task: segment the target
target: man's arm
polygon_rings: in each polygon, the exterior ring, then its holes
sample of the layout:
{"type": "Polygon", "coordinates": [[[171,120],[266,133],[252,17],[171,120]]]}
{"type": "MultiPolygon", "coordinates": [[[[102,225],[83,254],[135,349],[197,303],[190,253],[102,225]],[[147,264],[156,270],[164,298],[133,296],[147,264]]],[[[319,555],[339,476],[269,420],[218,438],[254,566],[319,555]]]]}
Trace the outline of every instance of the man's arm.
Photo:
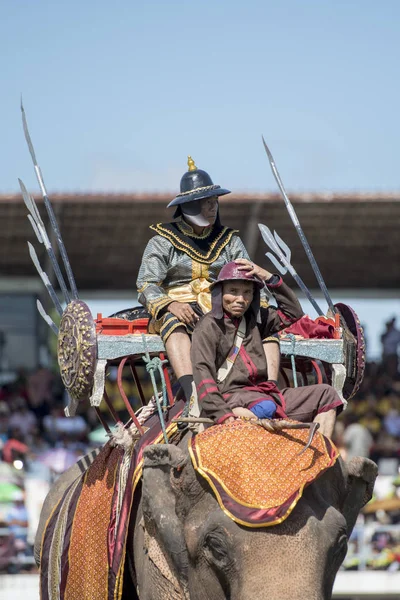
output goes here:
{"type": "Polygon", "coordinates": [[[261,309],[262,313],[262,324],[260,328],[260,332],[263,339],[284,329],[301,318],[304,314],[300,304],[295,294],[282,280],[281,276],[275,275],[270,280],[266,281],[266,286],[273,295],[277,303],[277,308],[270,306],[266,309],[261,309]]]}
{"type": "Polygon", "coordinates": [[[206,316],[199,322],[194,331],[192,338],[191,357],[193,368],[193,376],[197,392],[199,404],[205,416],[210,418],[219,423],[223,422],[234,415],[228,406],[219,390],[217,382],[216,353],[220,331],[218,327],[212,319],[206,316]]]}
{"type": "Polygon", "coordinates": [[[156,320],[160,318],[165,309],[172,301],[166,293],[162,286],[168,271],[168,254],[169,242],[160,236],[155,236],[149,240],[144,252],[136,284],[138,292],[138,300],[156,320]]]}
{"type": "Polygon", "coordinates": [[[273,274],[259,266],[246,259],[235,259],[238,265],[238,269],[246,272],[247,276],[254,275],[263,281],[267,289],[275,298],[279,307],[276,309],[272,306],[266,311],[267,320],[264,319],[263,323],[265,331],[260,328],[263,339],[287,327],[303,316],[303,312],[300,304],[295,294],[283,281],[279,275],[273,274]]]}
{"type": "Polygon", "coordinates": [[[264,353],[266,358],[267,366],[268,379],[272,380],[277,382],[279,377],[280,361],[280,347],[279,340],[277,336],[271,336],[263,340],[263,345],[264,353]]]}

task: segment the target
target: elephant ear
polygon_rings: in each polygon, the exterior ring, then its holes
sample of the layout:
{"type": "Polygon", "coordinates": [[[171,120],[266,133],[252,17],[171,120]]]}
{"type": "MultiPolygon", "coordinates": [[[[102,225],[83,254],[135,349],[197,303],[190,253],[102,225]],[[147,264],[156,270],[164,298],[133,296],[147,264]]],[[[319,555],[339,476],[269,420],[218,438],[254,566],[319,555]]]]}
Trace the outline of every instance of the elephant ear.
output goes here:
{"type": "Polygon", "coordinates": [[[155,445],[145,448],[144,453],[142,488],[142,505],[145,528],[150,537],[155,538],[183,589],[187,588],[188,576],[188,556],[183,529],[183,524],[176,514],[176,495],[171,484],[174,471],[181,473],[188,461],[188,456],[175,446],[169,445],[155,445]]]}
{"type": "Polygon", "coordinates": [[[362,506],[368,503],[371,498],[372,498],[374,485],[378,472],[378,467],[374,462],[366,458],[360,457],[353,457],[347,465],[347,467],[349,478],[355,479],[356,481],[364,483],[365,489],[362,501],[362,506]]]}
{"type": "Polygon", "coordinates": [[[352,531],[360,509],[371,499],[375,482],[378,472],[378,466],[372,461],[363,457],[355,457],[345,464],[347,472],[348,486],[347,485],[348,492],[344,503],[343,512],[347,522],[349,534],[352,531]]]}

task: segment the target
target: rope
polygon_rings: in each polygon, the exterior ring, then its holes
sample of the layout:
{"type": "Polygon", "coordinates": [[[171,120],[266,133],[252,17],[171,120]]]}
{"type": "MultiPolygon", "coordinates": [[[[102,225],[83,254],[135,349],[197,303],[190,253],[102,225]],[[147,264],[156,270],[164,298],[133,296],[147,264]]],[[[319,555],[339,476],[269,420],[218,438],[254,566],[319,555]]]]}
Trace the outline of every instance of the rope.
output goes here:
{"type": "Polygon", "coordinates": [[[142,333],[142,340],[144,348],[144,354],[143,359],[146,366],[146,370],[150,375],[150,377],[153,387],[154,396],[157,406],[160,422],[165,443],[168,444],[168,439],[166,431],[165,421],[163,411],[167,409],[167,396],[166,385],[162,365],[168,361],[166,360],[162,360],[157,356],[151,359],[149,354],[145,335],[142,333]],[[162,406],[159,399],[157,386],[155,378],[155,374],[156,370],[159,373],[162,387],[162,406]]]}
{"type": "Polygon", "coordinates": [[[291,350],[290,352],[286,354],[286,356],[290,356],[293,375],[293,379],[294,387],[297,388],[298,386],[296,367],[295,360],[295,339],[296,339],[294,334],[287,334],[287,336],[291,339],[292,345],[291,350]]]}

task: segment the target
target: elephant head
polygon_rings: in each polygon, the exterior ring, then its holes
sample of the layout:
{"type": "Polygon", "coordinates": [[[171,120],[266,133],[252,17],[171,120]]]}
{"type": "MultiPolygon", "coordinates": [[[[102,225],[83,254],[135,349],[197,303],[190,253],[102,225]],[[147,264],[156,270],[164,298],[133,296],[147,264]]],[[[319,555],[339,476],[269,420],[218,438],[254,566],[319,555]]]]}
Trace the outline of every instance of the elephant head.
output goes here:
{"type": "Polygon", "coordinates": [[[359,456],[347,464],[340,460],[304,490],[302,497],[288,518],[281,524],[265,528],[248,528],[237,524],[224,513],[208,485],[193,469],[188,453],[175,446],[148,446],[144,455],[140,544],[145,561],[137,563],[140,548],[135,544],[135,560],[140,599],[185,598],[192,600],[254,600],[305,600],[325,600],[330,598],[335,576],[346,554],[347,542],[361,508],[371,497],[377,470],[375,463],[359,456]]]}

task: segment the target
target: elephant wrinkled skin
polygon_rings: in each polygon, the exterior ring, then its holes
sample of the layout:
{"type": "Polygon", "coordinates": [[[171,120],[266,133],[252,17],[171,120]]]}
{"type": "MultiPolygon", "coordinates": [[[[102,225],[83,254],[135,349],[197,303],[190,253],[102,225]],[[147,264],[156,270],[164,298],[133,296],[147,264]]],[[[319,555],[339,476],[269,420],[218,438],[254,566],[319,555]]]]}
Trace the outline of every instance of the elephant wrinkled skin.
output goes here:
{"type": "MultiPolygon", "coordinates": [[[[232,521],[220,508],[206,481],[195,473],[186,449],[170,445],[148,446],[145,451],[141,495],[132,514],[130,529],[132,541],[128,543],[127,568],[133,580],[131,590],[125,589],[124,598],[136,598],[135,587],[141,600],[326,600],[330,599],[335,576],[346,554],[348,538],[361,508],[370,499],[377,472],[376,464],[365,458],[357,457],[345,464],[340,458],[336,464],[305,489],[302,497],[289,517],[281,524],[265,528],[247,528],[232,521]]],[[[64,474],[50,494],[43,508],[37,539],[41,540],[41,533],[49,511],[65,488],[77,475],[73,468],[64,474]]]]}

